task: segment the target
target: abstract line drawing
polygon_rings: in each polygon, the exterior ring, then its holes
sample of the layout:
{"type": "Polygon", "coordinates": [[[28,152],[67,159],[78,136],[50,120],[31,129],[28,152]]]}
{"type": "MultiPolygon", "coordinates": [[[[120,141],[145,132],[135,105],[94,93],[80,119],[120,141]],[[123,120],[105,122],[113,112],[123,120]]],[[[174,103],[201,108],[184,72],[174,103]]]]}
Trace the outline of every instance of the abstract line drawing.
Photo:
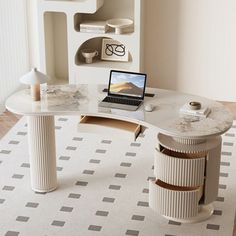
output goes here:
{"type": "Polygon", "coordinates": [[[102,40],[102,49],[101,58],[102,60],[115,61],[128,61],[129,53],[126,46],[120,42],[112,39],[108,39],[106,38],[102,40]]]}
{"type": "Polygon", "coordinates": [[[106,55],[110,56],[114,55],[119,56],[124,56],[126,51],[125,50],[125,46],[122,44],[106,44],[105,53],[106,55]]]}

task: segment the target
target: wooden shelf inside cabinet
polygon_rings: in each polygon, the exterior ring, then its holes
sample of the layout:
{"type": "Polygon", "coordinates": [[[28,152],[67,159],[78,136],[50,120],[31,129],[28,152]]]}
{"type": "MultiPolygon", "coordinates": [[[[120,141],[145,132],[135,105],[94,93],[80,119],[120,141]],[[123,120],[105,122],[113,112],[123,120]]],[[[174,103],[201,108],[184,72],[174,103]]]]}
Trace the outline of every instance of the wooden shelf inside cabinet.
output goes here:
{"type": "Polygon", "coordinates": [[[162,153],[167,156],[174,157],[182,159],[192,159],[205,158],[207,156],[207,152],[203,152],[189,153],[183,153],[175,151],[170,150],[166,148],[164,148],[161,150],[161,154],[162,153]]]}
{"type": "Polygon", "coordinates": [[[112,118],[99,117],[95,116],[82,116],[79,124],[78,125],[78,132],[93,133],[97,133],[107,135],[118,136],[116,137],[126,138],[133,141],[137,138],[141,131],[141,125],[131,122],[121,120],[112,118]]]}
{"type": "Polygon", "coordinates": [[[201,194],[200,195],[202,194],[202,187],[196,186],[198,187],[189,187],[177,186],[166,183],[158,179],[155,183],[157,185],[163,188],[174,191],[186,191],[184,192],[189,191],[187,192],[193,191],[200,190],[201,194]]]}

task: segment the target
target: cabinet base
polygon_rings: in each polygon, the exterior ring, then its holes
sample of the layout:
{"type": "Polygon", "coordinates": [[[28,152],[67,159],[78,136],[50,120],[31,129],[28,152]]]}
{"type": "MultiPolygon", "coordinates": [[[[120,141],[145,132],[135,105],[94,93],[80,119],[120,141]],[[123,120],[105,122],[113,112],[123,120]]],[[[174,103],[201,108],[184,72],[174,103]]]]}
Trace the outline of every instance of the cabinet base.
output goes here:
{"type": "Polygon", "coordinates": [[[182,223],[195,223],[200,222],[206,220],[213,214],[214,208],[212,204],[207,204],[209,205],[204,205],[199,208],[199,212],[197,216],[185,219],[176,218],[164,216],[166,219],[182,223]]]}
{"type": "Polygon", "coordinates": [[[56,186],[49,189],[37,189],[32,187],[32,190],[37,193],[37,192],[40,193],[46,193],[54,191],[56,189],[57,189],[58,186],[56,184],[56,186]]]}

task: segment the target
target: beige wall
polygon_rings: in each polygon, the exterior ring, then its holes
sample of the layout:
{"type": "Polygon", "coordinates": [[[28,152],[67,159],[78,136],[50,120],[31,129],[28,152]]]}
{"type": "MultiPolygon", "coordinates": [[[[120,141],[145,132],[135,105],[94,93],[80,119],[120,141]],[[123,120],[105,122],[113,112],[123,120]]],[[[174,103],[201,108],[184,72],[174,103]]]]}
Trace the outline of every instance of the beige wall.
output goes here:
{"type": "Polygon", "coordinates": [[[172,89],[205,96],[213,99],[220,100],[236,101],[236,4],[236,0],[146,0],[146,15],[145,24],[146,28],[145,57],[145,68],[150,78],[149,84],[156,87],[172,89]]]}

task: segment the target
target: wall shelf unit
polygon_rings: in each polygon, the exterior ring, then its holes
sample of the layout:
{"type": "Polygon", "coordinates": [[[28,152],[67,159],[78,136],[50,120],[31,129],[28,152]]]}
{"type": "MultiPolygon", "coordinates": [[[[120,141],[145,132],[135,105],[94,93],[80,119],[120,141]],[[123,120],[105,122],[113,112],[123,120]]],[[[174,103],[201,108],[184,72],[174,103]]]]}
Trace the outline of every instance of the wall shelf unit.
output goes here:
{"type": "Polygon", "coordinates": [[[74,15],[76,12],[83,13],[90,13],[90,14],[94,13],[103,5],[104,1],[105,0],[87,0],[83,1],[79,0],[38,0],[39,2],[39,7],[44,11],[64,12],[72,12],[74,15]]]}
{"type": "Polygon", "coordinates": [[[108,82],[109,72],[112,69],[142,72],[143,68],[142,53],[143,55],[142,41],[143,29],[142,25],[143,17],[143,0],[86,0],[82,1],[64,0],[38,0],[39,43],[40,53],[40,70],[48,74],[51,78],[50,83],[54,84],[69,83],[73,84],[80,83],[102,83],[106,84],[108,82]],[[130,27],[126,28],[125,32],[121,34],[115,34],[114,28],[109,28],[107,32],[80,32],[80,23],[87,21],[106,21],[115,18],[129,18],[135,23],[130,27]],[[128,52],[128,62],[120,61],[107,61],[101,60],[102,46],[102,40],[106,38],[116,40],[125,46],[128,52]],[[81,54],[81,49],[90,48],[97,50],[100,54],[94,59],[92,64],[86,64],[81,54]]]}

